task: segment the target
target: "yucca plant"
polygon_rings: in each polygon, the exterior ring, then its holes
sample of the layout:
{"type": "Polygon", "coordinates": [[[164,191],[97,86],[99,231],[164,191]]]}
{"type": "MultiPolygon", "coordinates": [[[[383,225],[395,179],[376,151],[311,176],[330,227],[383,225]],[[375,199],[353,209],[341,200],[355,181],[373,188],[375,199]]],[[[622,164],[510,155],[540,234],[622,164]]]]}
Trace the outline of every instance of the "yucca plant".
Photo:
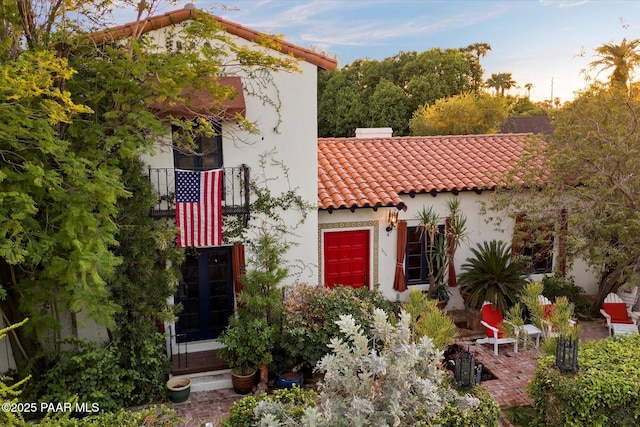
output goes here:
{"type": "Polygon", "coordinates": [[[479,243],[476,248],[472,248],[473,257],[467,258],[462,267],[462,272],[458,279],[461,293],[467,295],[464,306],[474,309],[480,309],[484,301],[497,305],[502,313],[515,304],[521,291],[528,281],[525,275],[527,268],[527,264],[521,260],[512,259],[510,246],[501,241],[493,240],[492,241],[479,243]]]}

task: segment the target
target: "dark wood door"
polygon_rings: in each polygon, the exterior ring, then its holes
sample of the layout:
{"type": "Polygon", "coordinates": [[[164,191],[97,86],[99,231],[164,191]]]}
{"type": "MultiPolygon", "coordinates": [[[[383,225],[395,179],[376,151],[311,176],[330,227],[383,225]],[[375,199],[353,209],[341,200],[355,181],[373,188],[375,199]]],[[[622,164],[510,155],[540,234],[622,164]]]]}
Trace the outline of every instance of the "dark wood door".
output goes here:
{"type": "Polygon", "coordinates": [[[178,292],[174,299],[176,304],[181,303],[183,307],[182,311],[178,314],[178,320],[176,324],[177,342],[211,339],[217,338],[227,325],[234,308],[234,297],[233,293],[231,247],[199,249],[188,255],[182,267],[183,278],[179,285],[178,292]]]}

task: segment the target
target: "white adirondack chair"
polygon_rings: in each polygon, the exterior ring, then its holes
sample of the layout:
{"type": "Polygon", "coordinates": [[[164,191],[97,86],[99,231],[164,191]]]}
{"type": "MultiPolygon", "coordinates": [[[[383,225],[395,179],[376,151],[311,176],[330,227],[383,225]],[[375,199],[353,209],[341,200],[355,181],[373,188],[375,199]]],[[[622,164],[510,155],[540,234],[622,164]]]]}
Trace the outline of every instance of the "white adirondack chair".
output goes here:
{"type": "Polygon", "coordinates": [[[633,309],[637,302],[638,298],[638,287],[636,286],[630,291],[632,292],[620,292],[622,291],[617,292],[617,295],[624,301],[627,306],[628,309],[633,311],[633,309]]]}
{"type": "Polygon", "coordinates": [[[514,353],[518,353],[518,344],[519,330],[515,328],[515,337],[505,337],[499,328],[504,321],[503,315],[496,305],[494,308],[490,302],[485,301],[481,309],[482,318],[481,323],[485,328],[487,337],[476,340],[476,343],[481,344],[493,344],[494,348],[494,355],[498,355],[498,345],[514,343],[514,353]]]}
{"type": "Polygon", "coordinates": [[[609,331],[609,335],[613,334],[615,325],[636,325],[636,333],[639,318],[638,314],[632,311],[628,308],[626,303],[620,296],[615,293],[610,293],[606,297],[600,310],[601,314],[605,317],[609,331]]]}

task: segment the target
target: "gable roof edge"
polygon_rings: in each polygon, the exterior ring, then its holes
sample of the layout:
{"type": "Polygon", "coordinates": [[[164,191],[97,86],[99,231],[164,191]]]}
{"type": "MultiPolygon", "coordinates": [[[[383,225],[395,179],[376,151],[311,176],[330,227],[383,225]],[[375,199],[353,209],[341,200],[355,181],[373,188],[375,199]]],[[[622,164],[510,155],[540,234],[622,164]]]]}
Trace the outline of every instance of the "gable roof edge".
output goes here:
{"type": "MultiPolygon", "coordinates": [[[[245,39],[254,43],[260,37],[267,34],[249,28],[198,9],[182,9],[151,17],[141,21],[132,22],[91,34],[88,38],[98,44],[126,37],[143,34],[169,26],[178,24],[190,19],[194,19],[197,14],[209,14],[221,25],[224,30],[231,34],[245,39]]],[[[337,60],[311,50],[280,39],[281,53],[290,54],[328,71],[333,71],[337,66],[337,60]]]]}

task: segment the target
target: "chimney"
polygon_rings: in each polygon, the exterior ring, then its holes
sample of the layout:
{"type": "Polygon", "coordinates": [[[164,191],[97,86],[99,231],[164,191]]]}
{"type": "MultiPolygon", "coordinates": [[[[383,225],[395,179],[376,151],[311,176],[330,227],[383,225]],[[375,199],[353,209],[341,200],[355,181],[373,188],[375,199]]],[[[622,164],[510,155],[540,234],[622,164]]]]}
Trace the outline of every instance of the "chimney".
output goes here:
{"type": "Polygon", "coordinates": [[[369,138],[388,138],[392,137],[393,129],[389,127],[387,128],[356,128],[356,138],[362,139],[369,138]]]}

